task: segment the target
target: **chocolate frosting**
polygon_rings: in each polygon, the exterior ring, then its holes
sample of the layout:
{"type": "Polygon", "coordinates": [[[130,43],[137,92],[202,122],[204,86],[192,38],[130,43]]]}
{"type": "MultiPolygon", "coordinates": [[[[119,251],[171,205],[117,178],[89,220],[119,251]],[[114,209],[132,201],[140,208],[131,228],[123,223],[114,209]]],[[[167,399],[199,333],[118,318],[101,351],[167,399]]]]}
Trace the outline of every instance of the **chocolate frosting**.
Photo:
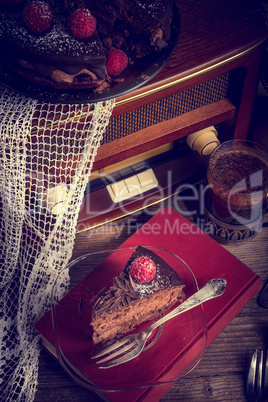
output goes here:
{"type": "Polygon", "coordinates": [[[100,296],[94,307],[92,316],[93,318],[97,315],[101,315],[104,312],[109,311],[113,311],[121,307],[128,306],[131,302],[140,298],[139,293],[135,291],[133,287],[133,283],[127,279],[123,273],[119,276],[114,278],[114,282],[112,287],[104,294],[100,296]]]}

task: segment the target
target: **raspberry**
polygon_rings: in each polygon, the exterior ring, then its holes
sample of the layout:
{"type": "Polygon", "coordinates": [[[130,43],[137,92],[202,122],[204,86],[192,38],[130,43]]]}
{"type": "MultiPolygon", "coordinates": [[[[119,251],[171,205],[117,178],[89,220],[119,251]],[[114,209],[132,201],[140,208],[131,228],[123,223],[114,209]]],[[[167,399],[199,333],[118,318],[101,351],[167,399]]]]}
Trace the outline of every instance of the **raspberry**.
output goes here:
{"type": "Polygon", "coordinates": [[[43,1],[36,0],[31,2],[26,5],[23,11],[23,16],[26,26],[34,32],[43,32],[49,28],[52,20],[52,13],[51,9],[47,3],[43,1]]]}
{"type": "Polygon", "coordinates": [[[128,63],[128,58],[124,52],[118,49],[111,49],[107,52],[106,57],[107,57],[106,64],[107,71],[109,75],[114,75],[114,76],[119,74],[127,67],[128,63]]]}
{"type": "Polygon", "coordinates": [[[92,35],[96,29],[96,19],[92,15],[88,9],[84,8],[79,8],[72,13],[69,18],[68,25],[70,30],[73,35],[74,36],[78,38],[86,38],[92,35]]]}
{"type": "Polygon", "coordinates": [[[155,263],[151,260],[151,258],[145,256],[141,256],[137,258],[136,258],[131,265],[130,272],[131,276],[138,282],[141,283],[145,283],[149,282],[155,277],[156,273],[156,267],[155,263]]]}

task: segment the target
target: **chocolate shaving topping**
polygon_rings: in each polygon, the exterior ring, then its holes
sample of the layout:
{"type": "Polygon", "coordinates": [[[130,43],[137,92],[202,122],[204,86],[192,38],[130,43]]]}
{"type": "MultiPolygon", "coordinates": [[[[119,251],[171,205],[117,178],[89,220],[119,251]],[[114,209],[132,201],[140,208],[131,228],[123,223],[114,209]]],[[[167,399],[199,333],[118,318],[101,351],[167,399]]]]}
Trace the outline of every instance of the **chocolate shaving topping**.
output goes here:
{"type": "Polygon", "coordinates": [[[99,300],[96,303],[94,307],[93,316],[95,317],[100,315],[104,312],[109,311],[113,311],[118,308],[122,307],[127,306],[134,300],[140,299],[139,293],[134,290],[129,280],[122,274],[115,278],[113,285],[110,289],[104,296],[100,296],[99,300]]]}
{"type": "Polygon", "coordinates": [[[130,283],[133,289],[135,289],[135,285],[133,280],[130,274],[129,279],[130,283]]]}

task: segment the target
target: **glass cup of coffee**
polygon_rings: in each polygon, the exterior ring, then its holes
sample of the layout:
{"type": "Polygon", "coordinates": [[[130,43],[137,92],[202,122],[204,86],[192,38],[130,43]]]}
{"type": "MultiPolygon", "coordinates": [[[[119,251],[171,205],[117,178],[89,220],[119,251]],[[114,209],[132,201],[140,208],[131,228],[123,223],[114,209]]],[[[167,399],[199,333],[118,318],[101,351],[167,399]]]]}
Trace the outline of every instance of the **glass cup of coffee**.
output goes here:
{"type": "Polygon", "coordinates": [[[207,179],[210,191],[211,203],[211,213],[218,219],[229,224],[247,226],[259,219],[260,221],[263,215],[266,211],[267,206],[268,182],[268,152],[261,146],[253,142],[246,140],[231,140],[221,144],[214,150],[210,156],[207,174],[207,179]]]}

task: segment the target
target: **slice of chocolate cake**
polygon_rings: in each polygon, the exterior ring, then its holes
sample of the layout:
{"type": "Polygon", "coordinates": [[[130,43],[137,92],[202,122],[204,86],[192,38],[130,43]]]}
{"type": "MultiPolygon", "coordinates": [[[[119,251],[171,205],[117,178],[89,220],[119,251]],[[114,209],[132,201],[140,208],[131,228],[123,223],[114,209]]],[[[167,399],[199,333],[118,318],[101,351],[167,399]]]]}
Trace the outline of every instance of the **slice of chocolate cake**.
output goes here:
{"type": "Polygon", "coordinates": [[[182,302],[185,297],[183,290],[184,285],[179,276],[165,261],[152,251],[141,246],[139,246],[132,255],[121,274],[114,278],[113,285],[108,291],[100,295],[93,309],[92,319],[91,324],[94,330],[93,337],[93,343],[105,342],[121,336],[129,332],[141,323],[158,317],[178,302],[182,302]]]}

